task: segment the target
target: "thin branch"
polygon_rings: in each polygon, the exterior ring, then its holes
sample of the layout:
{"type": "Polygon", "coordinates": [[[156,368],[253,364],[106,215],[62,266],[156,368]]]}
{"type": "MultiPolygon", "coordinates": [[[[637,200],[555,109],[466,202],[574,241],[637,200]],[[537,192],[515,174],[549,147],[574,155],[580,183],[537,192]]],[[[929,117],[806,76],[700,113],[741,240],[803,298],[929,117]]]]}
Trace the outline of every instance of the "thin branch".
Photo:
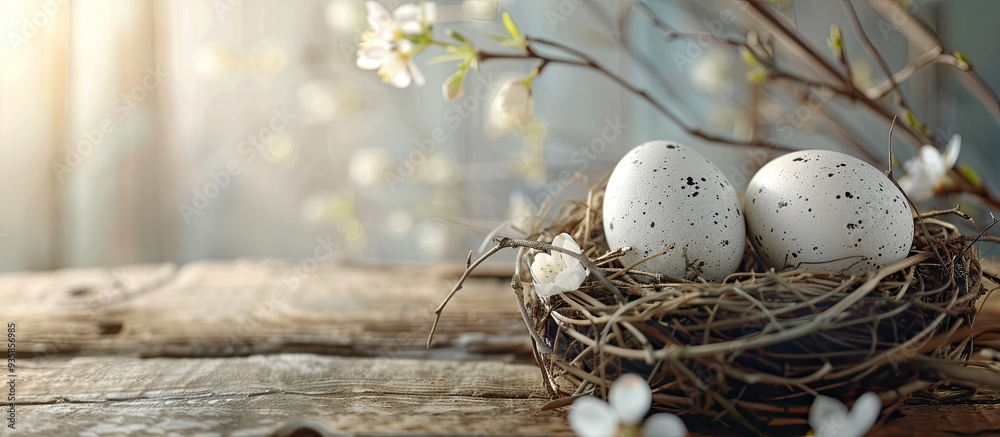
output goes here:
{"type": "Polygon", "coordinates": [[[705,32],[686,33],[682,32],[671,31],[667,33],[667,38],[678,40],[689,40],[700,41],[704,39],[716,43],[738,47],[746,47],[746,42],[732,38],[717,36],[713,34],[705,32]]]}
{"type": "Polygon", "coordinates": [[[910,111],[909,106],[906,101],[903,92],[898,88],[898,84],[893,77],[892,72],[884,58],[874,46],[863,27],[851,0],[842,0],[843,7],[853,27],[858,38],[871,58],[876,61],[879,66],[888,79],[892,90],[896,91],[898,104],[905,110],[910,111]]]}
{"type": "Polygon", "coordinates": [[[847,79],[844,76],[840,71],[821,56],[808,44],[804,41],[799,33],[791,29],[778,17],[771,12],[768,6],[764,4],[759,0],[748,0],[747,2],[756,14],[771,27],[775,28],[793,44],[792,48],[796,48],[803,52],[807,57],[807,59],[831,76],[843,82],[847,79]]]}
{"type": "MultiPolygon", "coordinates": [[[[893,175],[891,162],[892,150],[892,133],[896,123],[896,117],[893,118],[889,128],[887,144],[890,162],[886,174],[888,178],[902,195],[916,216],[919,224],[925,236],[931,235],[927,230],[925,220],[914,203],[900,185],[893,175]]],[[[945,261],[934,244],[930,244],[928,239],[928,244],[935,256],[941,266],[946,265],[945,261]]]]}
{"type": "Polygon", "coordinates": [[[526,36],[526,42],[553,47],[579,58],[575,59],[555,58],[537,52],[529,44],[529,49],[522,53],[496,53],[484,51],[478,51],[478,57],[480,62],[496,59],[532,59],[541,61],[539,69],[550,64],[561,64],[587,68],[594,70],[616,83],[631,93],[643,99],[686,132],[695,137],[708,141],[725,145],[745,147],[759,147],[778,151],[789,152],[798,150],[787,146],[755,139],[743,141],[737,139],[719,136],[689,125],[674,112],[661,102],[656,99],[646,91],[630,83],[621,76],[613,72],[599,63],[591,56],[583,52],[560,43],[542,38],[526,36]]]}
{"type": "Polygon", "coordinates": [[[975,185],[968,181],[962,173],[958,172],[952,172],[952,174],[957,174],[962,183],[954,185],[950,187],[936,191],[935,194],[940,196],[952,194],[968,194],[973,196],[978,199],[987,206],[1000,211],[1000,200],[990,191],[986,188],[985,184],[975,185]]]}
{"type": "Polygon", "coordinates": [[[642,54],[637,50],[636,46],[628,36],[629,32],[628,23],[629,14],[633,7],[641,11],[649,18],[651,23],[654,27],[661,28],[665,25],[662,20],[649,6],[642,2],[637,2],[628,4],[626,12],[619,17],[618,28],[619,40],[621,44],[633,59],[635,59],[669,96],[675,97],[680,94],[682,98],[688,95],[688,93],[678,93],[677,90],[670,81],[665,80],[661,75],[661,71],[649,57],[642,54]]]}
{"type": "MultiPolygon", "coordinates": [[[[888,124],[896,114],[869,98],[852,84],[845,75],[823,57],[805,41],[799,33],[790,28],[765,5],[759,0],[746,0],[751,8],[765,23],[775,28],[798,49],[806,54],[813,62],[835,78],[843,85],[849,88],[849,93],[840,93],[851,100],[861,103],[883,119],[888,124]]],[[[929,144],[933,141],[921,132],[909,126],[904,126],[902,133],[912,145],[929,144]]],[[[835,91],[840,89],[834,86],[835,91]]]]}
{"type": "Polygon", "coordinates": [[[505,248],[498,244],[483,255],[474,262],[471,262],[471,250],[469,253],[469,257],[467,261],[467,266],[462,275],[453,288],[438,307],[434,311],[435,317],[426,344],[426,348],[430,349],[436,329],[440,320],[441,315],[445,307],[463,286],[464,283],[476,267],[497,252],[505,248]]]}
{"type": "Polygon", "coordinates": [[[901,83],[906,81],[915,71],[924,66],[936,62],[941,54],[942,47],[936,46],[913,59],[904,67],[895,74],[888,74],[888,78],[884,81],[864,91],[867,96],[872,99],[880,99],[896,88],[901,83]]]}
{"type": "MultiPolygon", "coordinates": [[[[802,50],[814,61],[828,66],[831,73],[840,80],[841,86],[814,81],[779,69],[773,64],[768,65],[770,76],[780,79],[786,79],[794,81],[818,90],[831,89],[837,94],[851,101],[860,102],[887,120],[891,120],[895,115],[885,108],[865,96],[861,91],[856,88],[850,79],[839,72],[802,41],[798,40],[802,50]]],[[[677,32],[650,11],[647,5],[643,10],[649,15],[654,27],[666,33],[669,37],[677,39],[694,39],[708,37],[710,41],[714,43],[751,49],[746,42],[740,41],[730,38],[719,37],[711,34],[677,32]]],[[[921,133],[907,129],[901,133],[914,145],[927,143],[917,136],[921,133]]],[[[874,161],[880,161],[872,152],[862,146],[858,148],[865,156],[874,161]]],[[[853,145],[858,146],[856,142],[849,142],[853,145]]]]}
{"type": "MultiPolygon", "coordinates": [[[[938,46],[942,47],[941,53],[947,52],[939,38],[929,29],[893,0],[868,0],[873,8],[887,20],[892,21],[899,31],[919,50],[924,48],[938,46]],[[900,21],[898,17],[906,17],[900,21]]],[[[966,68],[962,68],[958,65],[946,62],[967,73],[960,76],[961,82],[968,91],[979,100],[984,109],[992,115],[996,121],[1000,121],[1000,99],[997,95],[970,66],[966,68]]]]}

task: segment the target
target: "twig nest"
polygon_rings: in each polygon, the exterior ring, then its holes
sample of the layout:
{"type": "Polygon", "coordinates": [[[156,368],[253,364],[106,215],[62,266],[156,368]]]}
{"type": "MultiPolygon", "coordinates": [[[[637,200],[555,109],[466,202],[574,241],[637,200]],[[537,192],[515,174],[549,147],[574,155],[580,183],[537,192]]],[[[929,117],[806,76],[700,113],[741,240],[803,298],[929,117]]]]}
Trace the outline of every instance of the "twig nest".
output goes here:
{"type": "MultiPolygon", "coordinates": [[[[587,394],[605,397],[611,382],[624,372],[643,375],[654,389],[653,409],[683,415],[702,415],[727,425],[762,434],[805,432],[808,408],[818,394],[850,403],[869,390],[877,393],[887,405],[948,378],[947,366],[963,365],[972,353],[971,326],[977,310],[974,302],[985,292],[976,247],[953,226],[929,215],[919,220],[906,258],[883,267],[852,274],[832,271],[789,269],[776,271],[761,262],[752,245],[747,245],[738,272],[719,282],[691,281],[660,276],[649,282],[649,273],[627,268],[619,253],[609,253],[602,217],[604,185],[593,188],[586,202],[566,202],[531,240],[545,243],[564,231],[578,242],[583,255],[592,260],[591,275],[576,289],[541,298],[533,290],[528,267],[543,245],[531,242],[522,245],[514,286],[523,291],[523,312],[533,333],[537,363],[543,371],[545,384],[555,399],[587,394]]],[[[911,222],[899,231],[910,232],[911,222]]]]}

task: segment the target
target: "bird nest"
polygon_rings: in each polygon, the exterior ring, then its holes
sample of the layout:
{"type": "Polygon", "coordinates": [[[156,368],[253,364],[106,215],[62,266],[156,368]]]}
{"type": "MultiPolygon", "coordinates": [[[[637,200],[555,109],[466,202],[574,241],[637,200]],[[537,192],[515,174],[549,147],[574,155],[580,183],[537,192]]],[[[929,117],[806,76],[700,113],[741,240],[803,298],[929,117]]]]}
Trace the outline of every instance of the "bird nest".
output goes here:
{"type": "Polygon", "coordinates": [[[827,395],[849,404],[867,391],[878,393],[885,406],[883,417],[905,398],[944,382],[976,387],[997,377],[996,372],[969,361],[972,354],[977,300],[986,293],[974,236],[967,236],[941,218],[948,213],[969,219],[957,210],[930,212],[916,218],[914,240],[908,258],[864,274],[795,270],[775,271],[766,267],[748,243],[740,271],[717,283],[658,277],[621,264],[621,250],[611,251],[602,232],[603,183],[592,189],[586,200],[565,202],[542,212],[546,219],[525,239],[496,238],[497,247],[472,264],[452,292],[456,292],[473,268],[501,248],[519,248],[512,286],[533,340],[535,358],[555,406],[566,405],[581,394],[606,398],[609,385],[625,372],[645,376],[653,390],[653,410],[703,417],[691,422],[712,422],[761,434],[805,432],[809,406],[817,395],[827,395]],[[533,292],[529,266],[535,254],[561,249],[546,243],[565,231],[583,248],[579,258],[592,274],[578,289],[541,299],[533,292]]]}

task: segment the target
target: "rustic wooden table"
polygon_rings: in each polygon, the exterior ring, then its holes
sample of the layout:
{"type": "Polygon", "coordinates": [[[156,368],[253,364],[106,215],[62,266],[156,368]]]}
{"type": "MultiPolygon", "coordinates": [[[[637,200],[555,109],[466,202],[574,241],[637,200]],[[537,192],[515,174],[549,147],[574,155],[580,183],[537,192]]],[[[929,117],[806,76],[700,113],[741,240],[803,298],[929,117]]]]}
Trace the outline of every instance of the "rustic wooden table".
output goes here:
{"type": "MultiPolygon", "coordinates": [[[[432,350],[424,348],[433,310],[457,277],[456,268],[358,267],[283,262],[268,260],[242,260],[233,262],[195,263],[179,268],[169,264],[0,275],[0,300],[3,304],[3,323],[14,323],[15,345],[16,430],[4,429],[10,435],[199,435],[203,436],[334,435],[571,435],[563,410],[541,411],[548,398],[531,358],[527,333],[516,309],[507,278],[478,278],[470,281],[445,312],[432,350]]],[[[899,416],[875,435],[1000,435],[1000,399],[995,392],[984,392],[969,400],[903,406],[899,416]]],[[[986,310],[981,320],[1000,320],[1000,302],[986,310]]]]}

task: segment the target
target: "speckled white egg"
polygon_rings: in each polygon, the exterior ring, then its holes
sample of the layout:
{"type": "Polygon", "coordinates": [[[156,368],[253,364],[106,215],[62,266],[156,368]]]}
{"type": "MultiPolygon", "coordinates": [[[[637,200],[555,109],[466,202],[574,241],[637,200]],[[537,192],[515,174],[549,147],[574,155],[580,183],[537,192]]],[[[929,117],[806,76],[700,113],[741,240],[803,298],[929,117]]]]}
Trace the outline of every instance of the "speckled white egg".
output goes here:
{"type": "Polygon", "coordinates": [[[631,247],[621,259],[623,264],[629,265],[669,248],[664,254],[648,260],[636,267],[641,270],[681,278],[701,277],[710,281],[720,280],[737,269],[745,250],[745,226],[739,200],[733,186],[715,165],[699,153],[683,145],[665,141],[653,141],[641,145],[628,152],[616,166],[608,181],[603,208],[604,233],[611,248],[631,247]]]}
{"type": "Polygon", "coordinates": [[[859,273],[871,270],[905,258],[909,254],[914,232],[911,211],[903,195],[888,177],[874,167],[854,157],[834,151],[810,150],[786,154],[766,164],[750,181],[743,203],[747,224],[747,232],[755,249],[772,268],[779,269],[786,267],[859,273]]]}

